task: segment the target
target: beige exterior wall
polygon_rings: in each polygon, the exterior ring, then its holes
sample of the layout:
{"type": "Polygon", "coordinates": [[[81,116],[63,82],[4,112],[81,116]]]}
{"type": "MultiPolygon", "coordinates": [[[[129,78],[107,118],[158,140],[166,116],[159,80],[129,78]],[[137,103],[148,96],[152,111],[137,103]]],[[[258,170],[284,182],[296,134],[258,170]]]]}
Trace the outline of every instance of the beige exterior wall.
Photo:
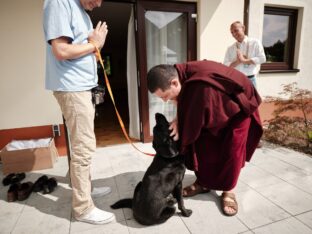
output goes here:
{"type": "Polygon", "coordinates": [[[311,57],[312,53],[312,45],[311,41],[312,33],[312,29],[311,25],[312,19],[312,0],[258,0],[256,1],[250,1],[249,26],[249,35],[256,38],[262,38],[263,24],[263,18],[264,6],[271,6],[291,8],[297,9],[299,10],[296,42],[297,42],[295,54],[295,68],[301,69],[299,73],[260,74],[257,79],[258,89],[262,96],[277,95],[282,89],[281,85],[293,82],[297,82],[300,88],[312,90],[312,61],[311,57]]]}
{"type": "MultiPolygon", "coordinates": [[[[312,1],[308,0],[251,0],[249,12],[249,36],[262,40],[263,22],[264,6],[273,6],[294,8],[299,10],[297,33],[297,42],[295,56],[295,68],[301,69],[299,73],[293,73],[259,74],[257,79],[258,89],[262,97],[273,95],[277,95],[282,89],[282,84],[287,84],[293,82],[297,82],[299,87],[312,90],[312,61],[311,57],[312,51],[312,44],[310,39],[312,36],[312,27],[308,22],[312,22],[312,1]]],[[[244,11],[244,0],[198,0],[198,27],[197,25],[198,35],[197,41],[198,49],[198,59],[209,59],[222,62],[224,57],[225,52],[228,46],[235,42],[229,31],[229,26],[233,21],[238,20],[243,21],[244,11]]]]}
{"type": "Polygon", "coordinates": [[[0,28],[1,32],[0,55],[0,107],[1,111],[0,118],[0,129],[10,129],[15,128],[37,126],[62,123],[61,115],[58,106],[51,93],[45,90],[44,86],[45,66],[45,49],[42,25],[42,14],[43,0],[29,0],[25,1],[17,0],[12,0],[8,1],[0,1],[0,28]]]}
{"type": "Polygon", "coordinates": [[[244,0],[198,0],[198,12],[197,39],[197,43],[198,59],[203,59],[214,60],[219,62],[223,62],[227,47],[234,43],[234,39],[230,32],[230,27],[231,23],[237,20],[243,21],[244,0]]]}
{"type": "MultiPolygon", "coordinates": [[[[0,1],[0,28],[1,32],[0,55],[0,107],[1,111],[0,120],[0,130],[62,123],[61,113],[52,93],[44,89],[45,63],[45,47],[42,26],[42,12],[43,0],[30,0],[26,1],[16,0],[0,1]]],[[[312,0],[250,0],[249,36],[262,39],[263,13],[264,5],[286,6],[296,8],[300,10],[297,42],[296,63],[300,73],[260,74],[258,78],[258,88],[262,96],[275,95],[281,90],[281,85],[295,81],[302,87],[312,90],[312,61],[311,57],[312,51],[312,29],[311,25],[312,19],[312,0]]],[[[236,20],[243,20],[244,0],[198,0],[198,10],[197,41],[198,59],[209,59],[222,62],[227,47],[234,42],[229,30],[229,25],[236,20]]]]}

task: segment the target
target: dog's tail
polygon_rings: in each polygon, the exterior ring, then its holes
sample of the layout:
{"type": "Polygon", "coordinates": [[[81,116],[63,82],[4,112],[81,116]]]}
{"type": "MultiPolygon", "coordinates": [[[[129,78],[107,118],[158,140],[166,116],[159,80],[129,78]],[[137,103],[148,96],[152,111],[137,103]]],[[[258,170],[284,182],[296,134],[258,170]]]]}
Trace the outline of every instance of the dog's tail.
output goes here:
{"type": "Polygon", "coordinates": [[[122,199],[118,201],[112,205],[111,206],[112,209],[129,208],[132,208],[132,203],[133,199],[132,198],[128,198],[126,199],[122,199]]]}

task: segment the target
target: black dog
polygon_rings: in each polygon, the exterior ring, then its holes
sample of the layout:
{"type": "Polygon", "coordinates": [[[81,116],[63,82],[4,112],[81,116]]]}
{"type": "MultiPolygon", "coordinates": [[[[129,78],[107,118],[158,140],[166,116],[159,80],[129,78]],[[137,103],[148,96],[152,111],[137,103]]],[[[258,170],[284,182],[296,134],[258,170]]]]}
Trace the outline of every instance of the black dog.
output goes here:
{"type": "Polygon", "coordinates": [[[162,114],[156,113],[156,124],[153,130],[153,146],[156,152],[156,156],[154,158],[152,163],[147,170],[142,181],[137,184],[134,192],[133,199],[123,199],[110,206],[114,209],[123,208],[132,208],[134,218],[140,223],[144,225],[151,225],[163,223],[172,216],[174,215],[176,210],[174,204],[178,201],[178,207],[181,211],[183,216],[189,217],[193,211],[185,208],[182,195],[182,181],[184,177],[185,169],[183,156],[179,155],[177,142],[170,136],[169,124],[165,117],[162,114]]]}

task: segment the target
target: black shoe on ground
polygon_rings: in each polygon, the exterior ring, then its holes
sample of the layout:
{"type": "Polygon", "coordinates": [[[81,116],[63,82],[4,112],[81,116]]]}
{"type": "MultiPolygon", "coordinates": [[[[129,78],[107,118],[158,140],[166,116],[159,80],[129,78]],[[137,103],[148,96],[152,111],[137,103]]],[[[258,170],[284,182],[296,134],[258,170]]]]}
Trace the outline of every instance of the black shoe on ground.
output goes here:
{"type": "Polygon", "coordinates": [[[34,184],[33,188],[33,192],[39,192],[43,190],[43,188],[44,184],[48,181],[48,177],[46,175],[42,175],[44,176],[39,177],[34,184]]]}
{"type": "Polygon", "coordinates": [[[25,177],[26,176],[25,173],[20,173],[14,174],[16,173],[12,173],[10,174],[4,178],[2,182],[4,186],[7,186],[8,185],[17,183],[23,180],[25,177]]]}
{"type": "Polygon", "coordinates": [[[55,178],[53,177],[49,179],[45,182],[47,183],[44,183],[43,188],[43,194],[47,194],[53,192],[54,190],[57,186],[57,182],[55,178]]]}
{"type": "Polygon", "coordinates": [[[31,182],[24,182],[26,183],[22,183],[19,188],[17,194],[18,195],[17,198],[20,202],[21,201],[26,200],[28,198],[32,191],[33,185],[33,183],[31,182]]]}
{"type": "Polygon", "coordinates": [[[15,175],[15,173],[12,173],[8,175],[2,180],[3,185],[6,186],[11,184],[11,181],[12,179],[15,175]]]}
{"type": "Polygon", "coordinates": [[[9,188],[8,192],[7,193],[7,201],[9,202],[13,202],[17,200],[18,196],[18,191],[21,185],[19,184],[21,183],[14,183],[16,184],[12,184],[9,188]]]}

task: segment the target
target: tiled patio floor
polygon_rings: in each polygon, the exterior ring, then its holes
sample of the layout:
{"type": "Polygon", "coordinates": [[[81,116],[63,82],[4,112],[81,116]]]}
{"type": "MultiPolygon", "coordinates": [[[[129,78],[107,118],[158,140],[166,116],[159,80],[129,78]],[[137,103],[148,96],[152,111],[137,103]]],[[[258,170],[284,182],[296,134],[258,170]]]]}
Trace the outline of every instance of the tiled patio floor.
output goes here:
{"type": "MultiPolygon", "coordinates": [[[[68,167],[66,157],[61,157],[52,169],[27,173],[25,181],[34,181],[43,174],[56,177],[59,182],[59,186],[52,194],[46,195],[33,193],[26,201],[10,203],[6,202],[7,187],[0,186],[0,233],[62,233],[114,233],[118,234],[129,233],[159,233],[182,234],[186,233],[211,234],[253,233],[284,234],[299,234],[312,233],[312,158],[294,151],[283,148],[275,148],[267,145],[257,150],[252,160],[242,171],[236,191],[239,204],[239,213],[233,217],[226,217],[221,214],[219,203],[219,191],[199,195],[193,198],[185,199],[185,206],[193,210],[192,216],[188,218],[182,217],[177,214],[161,225],[146,227],[140,225],[133,219],[131,210],[125,209],[112,211],[109,206],[118,199],[132,196],[134,187],[143,175],[152,158],[138,153],[130,145],[126,144],[97,149],[96,155],[93,159],[93,168],[92,173],[94,186],[112,186],[112,193],[104,197],[95,199],[95,203],[99,208],[114,212],[117,219],[114,223],[103,225],[91,225],[74,221],[71,216],[71,191],[68,185],[68,167]]],[[[184,182],[185,185],[194,181],[193,172],[187,171],[184,182]]],[[[151,144],[136,144],[147,151],[152,152],[151,144]]],[[[2,172],[0,176],[1,182],[3,177],[2,172]]]]}

